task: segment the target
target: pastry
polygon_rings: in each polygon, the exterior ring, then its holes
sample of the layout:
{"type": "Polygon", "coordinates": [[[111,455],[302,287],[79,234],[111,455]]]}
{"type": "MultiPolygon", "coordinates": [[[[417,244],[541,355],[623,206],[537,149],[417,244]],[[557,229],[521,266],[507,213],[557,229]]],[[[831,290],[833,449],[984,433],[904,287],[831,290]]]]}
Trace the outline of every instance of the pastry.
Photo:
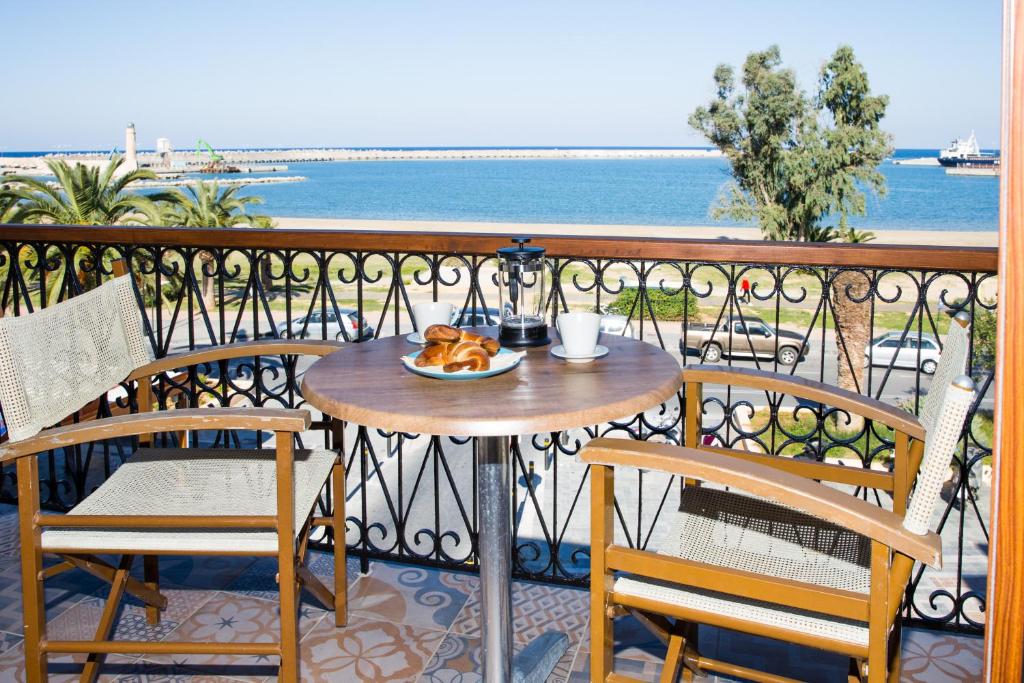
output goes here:
{"type": "Polygon", "coordinates": [[[473,371],[484,371],[490,369],[490,357],[485,349],[478,343],[471,341],[464,341],[451,345],[446,354],[446,362],[443,369],[447,372],[452,372],[461,369],[467,369],[473,371]]]}
{"type": "Polygon", "coordinates": [[[432,343],[423,349],[421,353],[416,357],[414,362],[417,367],[442,366],[448,362],[447,354],[452,344],[446,343],[432,343]]]}
{"type": "Polygon", "coordinates": [[[468,341],[477,343],[492,357],[496,355],[500,349],[500,345],[498,341],[492,338],[447,325],[431,325],[424,331],[423,336],[427,342],[443,342],[452,343],[468,341]]]}

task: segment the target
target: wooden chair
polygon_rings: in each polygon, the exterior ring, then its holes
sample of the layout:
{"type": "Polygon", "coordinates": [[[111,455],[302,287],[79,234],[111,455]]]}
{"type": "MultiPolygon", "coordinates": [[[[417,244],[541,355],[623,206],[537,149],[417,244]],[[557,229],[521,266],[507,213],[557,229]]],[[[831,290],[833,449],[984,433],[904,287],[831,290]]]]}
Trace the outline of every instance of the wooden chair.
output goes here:
{"type": "Polygon", "coordinates": [[[221,346],[153,360],[130,279],[120,276],[85,294],[28,315],[0,319],[0,397],[11,440],[0,448],[0,463],[16,463],[24,614],[24,646],[27,680],[33,683],[47,680],[47,655],[54,653],[88,654],[80,680],[94,682],[106,654],[228,654],[280,656],[280,681],[298,681],[298,596],[303,587],[335,615],[335,624],[344,626],[346,615],[343,459],[328,449],[295,449],[292,439],[311,425],[307,410],[260,408],[153,409],[153,380],[174,370],[220,360],[256,356],[325,355],[339,348],[336,342],[272,340],[221,346]],[[158,556],[175,554],[276,556],[280,591],[280,641],[275,643],[148,642],[111,639],[120,600],[126,592],[145,603],[148,621],[155,625],[168,601],[159,591],[158,556]],[[41,513],[38,454],[98,440],[138,436],[140,444],[153,444],[155,434],[176,433],[178,448],[140,448],[100,486],[65,515],[41,513]],[[112,584],[93,641],[52,640],[47,638],[43,580],[71,569],[80,569],[112,584]],[[49,428],[119,383],[136,383],[139,412],[49,428]],[[275,433],[275,447],[260,450],[184,448],[189,430],[263,430],[275,433]],[[329,590],[303,564],[310,531],[319,525],[335,530],[334,591],[329,590]],[[334,510],[328,517],[314,515],[317,498],[329,480],[334,510]],[[136,556],[144,557],[142,582],[129,572],[136,556]],[[43,553],[59,556],[59,563],[44,569],[43,553]],[[116,565],[104,561],[99,555],[121,555],[116,565]]]}
{"type": "Polygon", "coordinates": [[[700,366],[687,369],[686,447],[618,439],[594,439],[582,452],[582,460],[591,464],[592,496],[591,602],[592,682],[633,680],[612,671],[613,618],[631,613],[669,645],[661,680],[665,683],[706,671],[775,683],[789,679],[700,655],[697,624],[706,624],[845,654],[851,658],[850,681],[899,681],[900,629],[899,610],[915,560],[937,568],[942,562],[941,540],[928,526],[975,394],[973,384],[965,372],[969,319],[961,315],[951,329],[920,418],[862,396],[798,378],[751,370],[700,366]],[[886,472],[703,446],[700,441],[701,385],[708,380],[798,396],[840,408],[894,428],[895,433],[894,469],[886,472]],[[614,545],[614,470],[618,466],[676,474],[685,480],[677,518],[665,522],[673,532],[658,553],[614,545]],[[893,495],[892,512],[820,481],[884,490],[893,495]],[[730,490],[700,485],[713,482],[730,490]]]}

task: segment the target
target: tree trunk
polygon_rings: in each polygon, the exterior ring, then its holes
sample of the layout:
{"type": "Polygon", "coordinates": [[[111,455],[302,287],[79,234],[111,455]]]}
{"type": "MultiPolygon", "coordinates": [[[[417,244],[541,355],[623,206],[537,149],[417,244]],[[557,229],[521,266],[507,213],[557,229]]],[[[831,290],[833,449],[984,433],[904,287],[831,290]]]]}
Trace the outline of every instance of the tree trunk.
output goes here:
{"type": "Polygon", "coordinates": [[[271,275],[271,270],[272,264],[270,254],[264,254],[259,261],[259,273],[261,284],[265,294],[269,297],[273,281],[271,275]]]}
{"type": "Polygon", "coordinates": [[[214,262],[214,255],[208,251],[201,251],[198,253],[201,263],[201,295],[208,312],[215,307],[215,303],[212,281],[212,277],[206,274],[207,267],[214,262]]]}
{"type": "MultiPolygon", "coordinates": [[[[855,271],[843,271],[834,278],[832,296],[836,321],[837,365],[838,371],[837,382],[839,387],[854,392],[863,393],[866,388],[864,376],[865,372],[864,352],[870,340],[870,299],[868,295],[869,283],[865,274],[855,271]]],[[[860,431],[865,423],[861,416],[852,415],[848,418],[836,415],[836,427],[843,430],[860,431]]]]}

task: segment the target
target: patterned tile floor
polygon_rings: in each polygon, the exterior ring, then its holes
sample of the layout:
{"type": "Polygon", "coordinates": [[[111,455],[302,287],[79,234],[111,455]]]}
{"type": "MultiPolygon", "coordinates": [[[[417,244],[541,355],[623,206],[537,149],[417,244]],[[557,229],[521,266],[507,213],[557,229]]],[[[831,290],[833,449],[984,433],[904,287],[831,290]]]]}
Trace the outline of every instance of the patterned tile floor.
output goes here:
{"type": "MultiPolygon", "coordinates": [[[[472,683],[481,679],[478,579],[473,575],[380,562],[371,563],[369,574],[359,575],[357,562],[349,560],[349,625],[336,630],[331,616],[312,600],[304,599],[300,623],[303,681],[422,681],[426,683],[472,683]]],[[[278,620],[273,561],[266,559],[178,557],[161,559],[162,578],[169,605],[160,626],[149,627],[140,604],[128,601],[120,612],[116,637],[147,640],[266,641],[275,638],[278,620]]],[[[549,681],[583,683],[589,679],[588,595],[581,590],[528,583],[514,584],[513,605],[517,648],[550,628],[568,633],[571,645],[549,681]]],[[[109,657],[99,680],[134,682],[276,681],[276,659],[232,656],[109,657]]],[[[804,680],[845,681],[846,664],[840,657],[714,629],[700,631],[701,651],[804,680]]],[[[905,633],[903,680],[933,683],[979,680],[982,666],[982,640],[921,631],[905,633]]],[[[24,680],[21,629],[20,581],[13,507],[0,505],[0,682],[24,680]]],[[[79,572],[67,572],[47,582],[48,631],[55,638],[88,639],[97,624],[105,595],[104,585],[79,572]]],[[[625,618],[616,622],[616,671],[645,680],[658,680],[664,647],[635,622],[625,618]]],[[[50,681],[76,681],[82,657],[51,657],[50,681]]],[[[330,586],[333,570],[329,556],[311,552],[310,568],[330,586]]]]}

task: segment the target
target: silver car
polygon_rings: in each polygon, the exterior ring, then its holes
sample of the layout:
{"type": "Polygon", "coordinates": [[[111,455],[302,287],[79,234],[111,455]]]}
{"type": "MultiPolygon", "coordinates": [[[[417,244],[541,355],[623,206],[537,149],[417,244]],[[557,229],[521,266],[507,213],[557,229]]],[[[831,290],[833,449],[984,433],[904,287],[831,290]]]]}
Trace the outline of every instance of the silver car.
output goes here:
{"type": "Polygon", "coordinates": [[[940,353],[939,345],[934,335],[911,333],[891,332],[875,338],[865,352],[865,361],[877,366],[891,366],[896,368],[919,369],[925,374],[933,374],[936,370],[940,353]]]}
{"type": "Polygon", "coordinates": [[[601,318],[600,329],[602,333],[618,336],[633,337],[633,326],[626,316],[617,314],[604,313],[601,318]]]}
{"type": "Polygon", "coordinates": [[[351,308],[339,307],[338,312],[341,317],[341,324],[333,309],[322,312],[318,311],[281,323],[277,327],[277,335],[282,338],[307,339],[334,339],[340,341],[360,339],[364,340],[372,338],[374,334],[374,329],[364,317],[360,318],[357,311],[351,308]],[[342,324],[345,328],[343,334],[342,324]]]}

